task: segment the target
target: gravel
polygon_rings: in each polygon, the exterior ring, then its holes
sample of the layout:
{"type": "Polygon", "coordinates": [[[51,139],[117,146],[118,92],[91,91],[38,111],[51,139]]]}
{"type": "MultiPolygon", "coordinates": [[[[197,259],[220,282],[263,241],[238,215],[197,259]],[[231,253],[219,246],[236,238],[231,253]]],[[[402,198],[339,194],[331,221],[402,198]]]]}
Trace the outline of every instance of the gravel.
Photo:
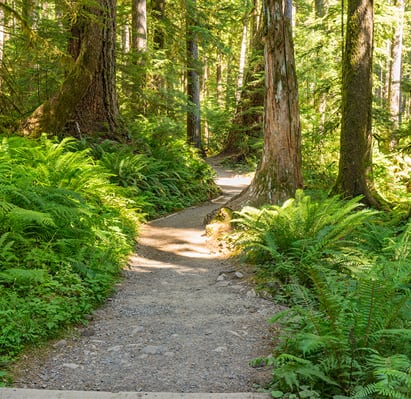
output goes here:
{"type": "Polygon", "coordinates": [[[220,247],[205,235],[202,221],[207,214],[238,192],[247,184],[247,179],[242,179],[239,184],[234,175],[218,169],[219,177],[223,185],[224,195],[218,199],[218,203],[207,203],[149,223],[142,228],[136,253],[130,257],[129,266],[123,273],[124,277],[111,298],[91,316],[88,325],[74,329],[73,333],[42,348],[35,348],[24,353],[14,367],[15,387],[60,390],[162,392],[253,392],[270,380],[270,371],[264,368],[254,368],[249,365],[250,360],[270,353],[273,332],[266,320],[279,310],[270,300],[259,297],[249,285],[245,268],[240,269],[220,251],[220,247]]]}

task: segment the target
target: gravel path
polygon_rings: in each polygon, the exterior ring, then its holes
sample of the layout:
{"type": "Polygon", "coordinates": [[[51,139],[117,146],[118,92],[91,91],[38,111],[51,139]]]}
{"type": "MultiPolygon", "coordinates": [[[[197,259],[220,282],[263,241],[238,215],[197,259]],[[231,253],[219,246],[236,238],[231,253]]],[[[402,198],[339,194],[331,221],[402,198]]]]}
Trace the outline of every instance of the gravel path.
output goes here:
{"type": "Polygon", "coordinates": [[[130,259],[128,269],[124,271],[124,279],[118,286],[116,292],[103,307],[95,311],[88,326],[76,330],[73,336],[55,342],[46,348],[35,349],[23,355],[15,368],[15,387],[67,390],[170,392],[237,392],[256,391],[257,385],[269,380],[268,370],[249,367],[250,359],[269,354],[271,338],[267,320],[277,310],[270,301],[258,297],[232,262],[224,257],[218,246],[206,237],[202,223],[204,216],[248,184],[248,179],[228,173],[216,166],[219,178],[217,182],[223,189],[224,195],[215,201],[202,206],[190,208],[176,214],[151,222],[142,228],[137,251],[130,259]]]}

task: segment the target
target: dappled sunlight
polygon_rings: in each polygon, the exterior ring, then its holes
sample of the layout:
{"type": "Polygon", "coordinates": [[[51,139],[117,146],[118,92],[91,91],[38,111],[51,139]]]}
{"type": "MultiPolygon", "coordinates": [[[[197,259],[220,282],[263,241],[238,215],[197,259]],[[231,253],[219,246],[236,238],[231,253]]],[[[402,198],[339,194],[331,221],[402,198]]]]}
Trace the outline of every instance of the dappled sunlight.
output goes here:
{"type": "Polygon", "coordinates": [[[206,273],[212,263],[225,257],[218,249],[213,247],[206,234],[204,226],[199,222],[217,206],[223,205],[229,198],[248,186],[253,176],[252,173],[240,175],[219,168],[216,183],[222,188],[222,195],[208,203],[201,206],[189,208],[181,212],[174,213],[155,220],[143,226],[140,233],[140,238],[134,255],[129,258],[129,272],[148,274],[167,270],[171,273],[185,275],[206,273]],[[179,223],[175,223],[175,218],[179,219],[179,223]]]}
{"type": "Polygon", "coordinates": [[[186,265],[181,264],[178,259],[173,261],[148,259],[146,257],[142,257],[136,254],[129,258],[129,272],[144,273],[153,273],[160,270],[168,269],[178,274],[194,274],[205,273],[207,269],[199,267],[194,267],[186,265]]]}
{"type": "Polygon", "coordinates": [[[216,181],[217,185],[219,185],[223,191],[224,194],[231,194],[235,191],[246,188],[250,183],[254,174],[250,174],[244,175],[237,175],[230,177],[231,176],[217,178],[216,181]]]}

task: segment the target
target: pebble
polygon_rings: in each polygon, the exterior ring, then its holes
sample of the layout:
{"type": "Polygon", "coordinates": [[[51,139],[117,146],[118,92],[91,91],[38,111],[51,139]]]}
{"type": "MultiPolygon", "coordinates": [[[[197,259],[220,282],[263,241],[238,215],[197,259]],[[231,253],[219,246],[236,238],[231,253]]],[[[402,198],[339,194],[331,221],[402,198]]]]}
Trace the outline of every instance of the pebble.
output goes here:
{"type": "Polygon", "coordinates": [[[217,281],[224,281],[226,277],[225,274],[222,274],[218,276],[216,280],[217,281]]]}
{"type": "Polygon", "coordinates": [[[54,344],[53,343],[53,348],[57,349],[58,348],[65,347],[67,345],[67,341],[64,339],[59,341],[54,344]]]}
{"type": "Polygon", "coordinates": [[[142,326],[137,326],[132,330],[131,335],[133,335],[133,336],[144,331],[144,327],[142,326]]]}
{"type": "Polygon", "coordinates": [[[142,349],[142,352],[145,354],[156,355],[160,355],[165,353],[166,352],[166,348],[162,346],[157,346],[149,345],[142,349]]]}
{"type": "Polygon", "coordinates": [[[73,363],[64,363],[63,366],[64,367],[68,368],[73,370],[78,368],[81,367],[77,364],[73,363]]]}
{"type": "Polygon", "coordinates": [[[80,336],[89,337],[93,336],[94,334],[95,336],[95,330],[92,328],[85,328],[80,331],[80,336]]]}
{"type": "Polygon", "coordinates": [[[122,348],[122,346],[121,345],[117,345],[115,346],[110,347],[106,350],[109,352],[117,352],[121,350],[122,348]]]}
{"type": "Polygon", "coordinates": [[[244,277],[244,274],[240,272],[235,272],[234,275],[235,277],[240,279],[244,277]]]}
{"type": "Polygon", "coordinates": [[[227,349],[228,348],[224,346],[220,346],[216,348],[212,351],[219,353],[225,352],[227,349]]]}
{"type": "Polygon", "coordinates": [[[225,287],[231,284],[230,283],[229,281],[228,281],[218,281],[215,285],[215,286],[220,287],[225,287]]]}

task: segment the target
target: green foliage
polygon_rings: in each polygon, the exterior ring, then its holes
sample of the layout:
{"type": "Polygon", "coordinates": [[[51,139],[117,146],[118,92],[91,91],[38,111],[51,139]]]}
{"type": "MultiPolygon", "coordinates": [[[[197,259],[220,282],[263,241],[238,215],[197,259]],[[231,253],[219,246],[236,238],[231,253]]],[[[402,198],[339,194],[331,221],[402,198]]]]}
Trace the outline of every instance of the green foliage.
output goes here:
{"type": "Polygon", "coordinates": [[[360,198],[356,198],[349,201],[342,201],[337,197],[327,198],[317,202],[300,190],[296,194],[296,198],[287,201],[281,206],[272,205],[261,209],[246,207],[241,211],[233,221],[238,227],[239,232],[236,241],[236,245],[242,248],[247,259],[259,263],[270,262],[271,272],[286,282],[289,276],[299,277],[302,282],[306,279],[306,272],[299,265],[336,255],[340,249],[350,244],[352,233],[368,219],[375,212],[364,209],[358,212],[353,212],[361,207],[360,198]]]}
{"type": "Polygon", "coordinates": [[[0,147],[0,357],[13,358],[26,345],[54,335],[67,324],[81,322],[83,317],[106,298],[133,248],[139,224],[147,215],[151,217],[202,201],[213,195],[215,188],[212,171],[196,153],[178,141],[166,146],[148,147],[150,133],[146,129],[140,137],[145,152],[137,153],[131,147],[108,141],[92,144],[71,139],[65,139],[59,142],[44,138],[34,141],[18,137],[3,138],[0,147]]]}
{"type": "Polygon", "coordinates": [[[0,292],[0,356],[12,357],[18,353],[25,344],[35,342],[44,337],[55,334],[60,328],[68,323],[77,322],[108,294],[128,254],[132,250],[137,229],[142,216],[135,212],[140,208],[137,196],[132,200],[124,196],[124,190],[109,182],[109,173],[93,161],[86,151],[73,151],[74,141],[68,139],[56,142],[43,138],[37,142],[15,137],[2,139],[0,150],[0,292]]]}
{"type": "Polygon", "coordinates": [[[214,182],[214,171],[202,160],[198,154],[183,141],[177,138],[181,135],[181,129],[171,120],[166,118],[156,123],[146,120],[142,120],[133,128],[139,131],[132,134],[139,139],[139,145],[144,150],[137,153],[132,147],[108,141],[94,145],[93,155],[111,174],[110,181],[126,188],[130,197],[143,197],[145,201],[144,212],[151,218],[157,215],[171,212],[206,200],[213,197],[219,190],[214,182]]]}
{"type": "Polygon", "coordinates": [[[288,201],[281,207],[274,206],[259,210],[249,207],[239,213],[236,222],[239,230],[236,243],[244,249],[248,261],[256,261],[264,289],[270,289],[270,282],[275,281],[274,287],[281,290],[278,297],[288,305],[287,309],[274,316],[270,322],[279,324],[279,335],[273,355],[264,361],[274,367],[271,389],[278,398],[302,397],[341,398],[404,398],[410,396],[411,336],[411,274],[409,266],[411,258],[411,223],[400,223],[394,218],[390,221],[386,215],[360,208],[359,198],[344,202],[337,198],[324,198],[316,201],[299,191],[295,200],[288,201]]]}

